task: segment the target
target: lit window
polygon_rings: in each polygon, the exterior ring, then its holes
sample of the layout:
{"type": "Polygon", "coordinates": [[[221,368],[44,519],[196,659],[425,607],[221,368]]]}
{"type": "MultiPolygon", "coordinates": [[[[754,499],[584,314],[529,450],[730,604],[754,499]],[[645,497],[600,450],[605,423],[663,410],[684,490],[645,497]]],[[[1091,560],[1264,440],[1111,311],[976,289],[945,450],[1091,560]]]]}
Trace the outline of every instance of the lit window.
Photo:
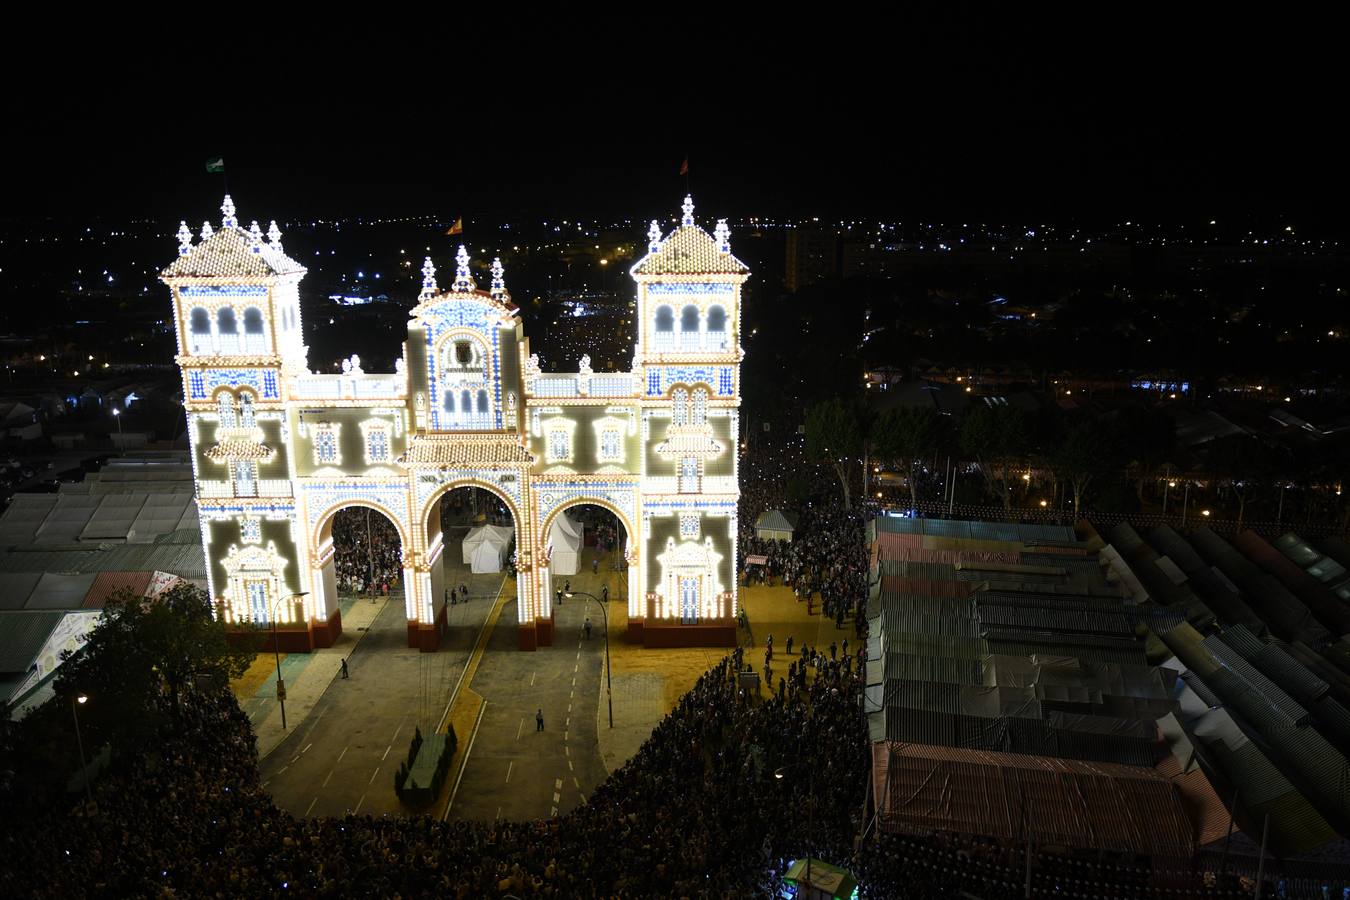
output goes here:
{"type": "Polygon", "coordinates": [[[260,623],[268,621],[270,614],[267,582],[250,580],[245,582],[249,608],[249,613],[253,621],[260,623]]]}
{"type": "Polygon", "coordinates": [[[253,544],[257,544],[261,542],[261,537],[260,520],[256,517],[250,516],[241,519],[241,537],[244,543],[253,544]]]}
{"type": "Polygon", "coordinates": [[[235,494],[239,497],[248,497],[257,496],[258,491],[257,476],[257,463],[252,461],[238,461],[234,463],[235,469],[235,494]]]}
{"type": "Polygon", "coordinates": [[[706,423],[706,411],[707,391],[699,387],[693,393],[693,410],[691,422],[696,425],[701,425],[706,423]]]}
{"type": "Polygon", "coordinates": [[[681,463],[679,489],[680,493],[697,493],[699,489],[699,460],[695,457],[684,457],[681,463]]]}
{"type": "Polygon", "coordinates": [[[682,512],[679,516],[680,538],[688,540],[697,540],[700,532],[700,514],[696,512],[682,512]]]}
{"type": "Polygon", "coordinates": [[[339,461],[336,431],[330,426],[326,425],[315,428],[314,443],[314,451],[316,464],[323,465],[330,465],[335,464],[339,461]]]}
{"type": "Polygon", "coordinates": [[[387,429],[382,427],[373,427],[367,433],[367,463],[388,463],[391,455],[389,433],[387,429]]]}
{"type": "Polygon", "coordinates": [[[245,428],[254,428],[256,423],[253,401],[251,395],[245,393],[240,395],[239,407],[240,425],[245,428]]]}
{"type": "Polygon", "coordinates": [[[699,577],[679,577],[681,624],[697,624],[699,617],[699,577]]]}
{"type": "Polygon", "coordinates": [[[611,429],[605,429],[601,435],[601,447],[600,460],[606,462],[621,461],[623,456],[621,435],[619,431],[611,429]]]}
{"type": "Polygon", "coordinates": [[[547,454],[548,462],[568,461],[570,457],[570,434],[564,429],[553,429],[548,432],[547,454]]]}
{"type": "Polygon", "coordinates": [[[679,388],[672,392],[673,405],[672,414],[672,424],[677,425],[683,425],[687,423],[687,407],[688,393],[684,388],[679,388]]]}
{"type": "Polygon", "coordinates": [[[221,426],[225,428],[232,428],[236,426],[236,414],[232,396],[227,393],[221,393],[218,397],[218,413],[221,426]]]}

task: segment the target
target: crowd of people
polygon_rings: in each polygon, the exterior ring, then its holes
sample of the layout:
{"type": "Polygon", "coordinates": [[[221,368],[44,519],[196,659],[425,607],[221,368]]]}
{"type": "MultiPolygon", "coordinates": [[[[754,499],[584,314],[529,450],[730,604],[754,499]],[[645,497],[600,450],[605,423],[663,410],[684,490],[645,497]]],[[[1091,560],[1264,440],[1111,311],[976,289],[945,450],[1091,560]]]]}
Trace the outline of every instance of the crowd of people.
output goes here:
{"type": "Polygon", "coordinates": [[[867,760],[857,678],[842,664],[821,660],[811,681],[778,697],[759,698],[741,689],[736,673],[743,661],[738,653],[712,667],[655,730],[638,754],[600,786],[583,806],[560,818],[527,822],[441,822],[427,817],[395,818],[363,816],[299,819],[276,808],[259,784],[255,743],[247,720],[227,691],[194,690],[157,735],[155,752],[122,755],[94,783],[92,802],[61,810],[34,796],[8,809],[0,847],[11,862],[0,875],[0,894],[17,897],[122,896],[377,896],[473,898],[503,896],[578,897],[643,896],[726,897],[768,896],[791,860],[806,852],[844,860],[862,822],[867,760]]]}
{"type": "Polygon", "coordinates": [[[385,516],[362,508],[350,507],[335,513],[332,526],[336,578],[339,592],[351,594],[387,593],[398,586],[402,574],[403,560],[402,547],[397,529],[385,516]]]}

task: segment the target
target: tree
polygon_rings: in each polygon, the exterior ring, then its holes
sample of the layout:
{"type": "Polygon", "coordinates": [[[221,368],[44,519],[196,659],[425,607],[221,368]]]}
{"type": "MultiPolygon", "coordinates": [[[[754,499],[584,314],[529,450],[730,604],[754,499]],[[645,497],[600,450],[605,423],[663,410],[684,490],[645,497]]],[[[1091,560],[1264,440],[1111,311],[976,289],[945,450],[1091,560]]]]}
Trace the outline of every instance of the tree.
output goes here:
{"type": "Polygon", "coordinates": [[[851,505],[849,475],[852,465],[861,458],[863,434],[858,412],[855,406],[837,397],[813,405],[807,411],[805,426],[805,447],[808,458],[817,463],[828,463],[834,470],[841,484],[845,506],[851,505]]]}
{"type": "Polygon", "coordinates": [[[1145,485],[1154,480],[1159,467],[1170,461],[1176,446],[1175,423],[1162,409],[1148,409],[1141,407],[1124,407],[1119,413],[1116,424],[1121,446],[1127,463],[1133,465],[1138,499],[1143,504],[1145,485]]]}
{"type": "Polygon", "coordinates": [[[1237,527],[1241,531],[1247,503],[1261,495],[1276,479],[1283,461],[1277,452],[1255,436],[1244,434],[1235,434],[1219,438],[1209,443],[1208,466],[1215,481],[1225,483],[1239,503],[1237,527]]]}
{"type": "Polygon", "coordinates": [[[975,460],[990,491],[1000,497],[1005,510],[1011,509],[1011,492],[1009,484],[1009,470],[1012,463],[1024,459],[1029,448],[1030,432],[1028,418],[1020,409],[1003,404],[997,405],[977,403],[967,411],[960,432],[960,444],[964,453],[975,460]]]}
{"type": "Polygon", "coordinates": [[[888,465],[906,471],[912,505],[917,506],[917,488],[918,472],[923,460],[929,458],[945,441],[948,421],[933,408],[901,407],[885,411],[879,415],[872,430],[872,445],[876,457],[888,465]]]}
{"type": "Polygon", "coordinates": [[[206,674],[228,679],[240,677],[253,661],[257,650],[231,644],[226,638],[223,624],[212,618],[210,601],[204,591],[187,582],[181,582],[150,601],[124,590],[110,598],[84,649],[67,660],[58,670],[56,694],[71,695],[115,685],[119,705],[135,711],[150,707],[149,696],[163,687],[177,711],[183,690],[194,676],[206,674]]]}
{"type": "Polygon", "coordinates": [[[1095,419],[1085,419],[1071,426],[1050,453],[1050,463],[1057,476],[1068,482],[1072,488],[1075,518],[1079,514],[1082,498],[1086,490],[1095,479],[1118,467],[1116,434],[1109,428],[1095,419]]]}

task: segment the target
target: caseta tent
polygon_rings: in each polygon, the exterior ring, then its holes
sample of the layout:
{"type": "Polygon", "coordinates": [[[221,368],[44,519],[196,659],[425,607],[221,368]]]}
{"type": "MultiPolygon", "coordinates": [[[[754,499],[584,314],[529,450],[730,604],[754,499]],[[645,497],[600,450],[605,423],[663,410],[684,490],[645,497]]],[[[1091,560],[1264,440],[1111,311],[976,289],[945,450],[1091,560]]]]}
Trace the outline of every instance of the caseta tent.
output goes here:
{"type": "Polygon", "coordinates": [[[549,538],[552,549],[550,560],[550,571],[553,576],[578,574],[580,557],[584,542],[584,525],[563,514],[554,519],[549,538]]]}
{"type": "Polygon", "coordinates": [[[792,541],[795,524],[795,516],[776,509],[771,509],[763,512],[757,519],[754,527],[757,539],[774,540],[792,541]]]}
{"type": "Polygon", "coordinates": [[[463,540],[462,547],[462,562],[471,566],[471,572],[476,573],[500,572],[508,556],[514,535],[514,528],[505,526],[483,525],[471,529],[463,540]]]}

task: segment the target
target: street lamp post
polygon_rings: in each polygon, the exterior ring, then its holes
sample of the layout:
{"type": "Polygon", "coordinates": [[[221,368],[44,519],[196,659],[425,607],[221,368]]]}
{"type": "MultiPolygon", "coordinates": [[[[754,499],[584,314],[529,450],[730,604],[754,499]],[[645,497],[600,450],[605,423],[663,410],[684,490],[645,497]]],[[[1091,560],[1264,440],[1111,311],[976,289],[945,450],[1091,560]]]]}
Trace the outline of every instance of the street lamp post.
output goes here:
{"type": "Polygon", "coordinates": [[[1185,488],[1183,502],[1183,508],[1181,522],[1181,526],[1183,529],[1186,525],[1188,506],[1190,482],[1188,478],[1185,483],[1185,488]]]}
{"type": "Polygon", "coordinates": [[[613,729],[612,688],[612,675],[610,665],[610,658],[607,613],[605,606],[596,596],[586,592],[574,591],[564,593],[563,596],[571,598],[577,595],[585,596],[596,602],[602,613],[605,629],[606,679],[606,689],[608,705],[609,727],[613,729]]]}
{"type": "Polygon", "coordinates": [[[119,456],[125,456],[125,446],[120,417],[121,413],[120,409],[114,408],[112,412],[118,428],[118,432],[119,456]]]}
{"type": "Polygon", "coordinates": [[[72,704],[72,712],[81,764],[81,778],[84,784],[87,799],[91,807],[93,803],[91,790],[89,784],[89,775],[82,742],[82,737],[78,717],[78,706],[87,702],[88,696],[82,693],[73,698],[72,704]]]}
{"type": "MultiPolygon", "coordinates": [[[[284,701],[285,697],[285,686],[281,675],[277,627],[276,604],[283,598],[279,597],[272,603],[271,614],[271,621],[275,660],[277,672],[276,691],[281,713],[283,731],[287,729],[286,717],[284,701]]],[[[290,595],[290,599],[302,598],[309,592],[300,592],[290,595]]]]}

